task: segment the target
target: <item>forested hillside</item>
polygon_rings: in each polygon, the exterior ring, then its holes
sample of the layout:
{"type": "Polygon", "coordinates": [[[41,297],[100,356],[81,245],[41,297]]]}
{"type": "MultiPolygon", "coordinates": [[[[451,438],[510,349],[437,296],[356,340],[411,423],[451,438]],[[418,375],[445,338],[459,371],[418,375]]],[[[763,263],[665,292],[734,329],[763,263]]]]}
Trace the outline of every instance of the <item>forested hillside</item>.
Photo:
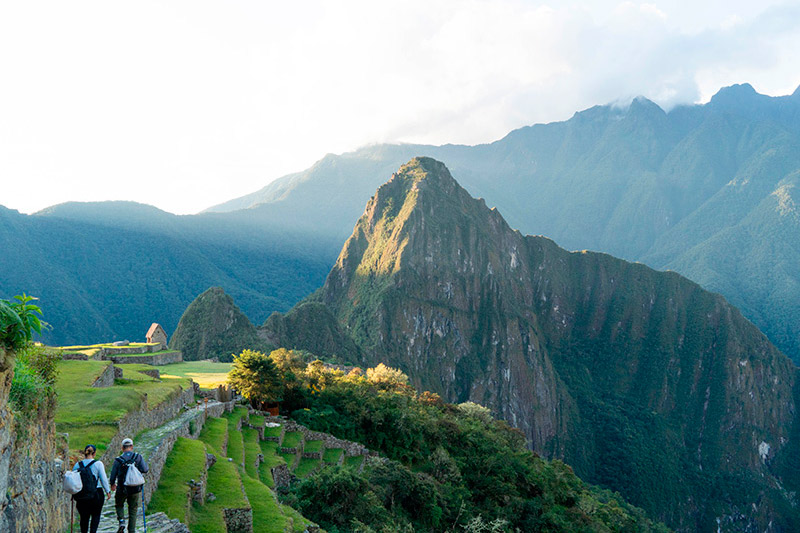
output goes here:
{"type": "Polygon", "coordinates": [[[43,335],[44,340],[52,344],[82,344],[119,339],[143,340],[150,323],[159,321],[171,335],[188,303],[210,286],[223,286],[254,321],[262,322],[273,310],[285,310],[321,284],[330,265],[320,252],[325,246],[315,246],[308,238],[298,239],[291,234],[229,221],[223,216],[179,217],[139,204],[111,202],[96,204],[67,204],[30,216],[0,207],[0,249],[14,252],[3,254],[0,272],[0,297],[26,292],[48,302],[46,320],[54,326],[43,335]]]}

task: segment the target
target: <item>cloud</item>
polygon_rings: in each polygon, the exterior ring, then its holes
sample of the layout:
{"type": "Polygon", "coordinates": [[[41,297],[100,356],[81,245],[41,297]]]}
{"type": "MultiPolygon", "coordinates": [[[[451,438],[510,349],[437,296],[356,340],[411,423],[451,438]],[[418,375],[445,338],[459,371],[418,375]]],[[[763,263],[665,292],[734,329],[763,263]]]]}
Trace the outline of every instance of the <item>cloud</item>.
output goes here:
{"type": "Polygon", "coordinates": [[[343,152],[371,142],[487,143],[522,125],[568,118],[575,110],[643,94],[665,107],[706,100],[722,85],[746,81],[768,94],[790,93],[800,81],[798,58],[800,12],[792,4],[711,1],[689,5],[682,1],[541,3],[516,0],[311,1],[299,3],[180,1],[165,3],[143,0],[133,9],[107,2],[12,3],[0,23],[0,67],[6,81],[0,85],[0,166],[4,205],[30,211],[65,200],[133,199],[178,212],[191,212],[259,188],[280,175],[304,168],[327,152],[343,152]]]}

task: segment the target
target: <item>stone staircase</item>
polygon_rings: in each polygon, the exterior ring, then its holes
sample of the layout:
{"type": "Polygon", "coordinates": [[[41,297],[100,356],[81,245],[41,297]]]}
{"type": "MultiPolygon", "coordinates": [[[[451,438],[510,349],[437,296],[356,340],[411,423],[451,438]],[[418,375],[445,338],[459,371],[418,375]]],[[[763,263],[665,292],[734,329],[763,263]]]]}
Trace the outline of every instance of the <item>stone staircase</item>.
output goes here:
{"type": "MultiPolygon", "coordinates": [[[[167,456],[178,437],[190,434],[193,427],[195,433],[199,432],[207,415],[219,415],[226,407],[219,402],[209,402],[188,409],[163,425],[135,436],[135,451],[143,456],[149,467],[149,472],[145,476],[146,481],[143,499],[147,502],[155,489],[167,456]]],[[[177,520],[171,520],[163,513],[155,513],[147,518],[147,533],[189,533],[188,527],[177,520]]],[[[98,533],[116,533],[119,525],[114,506],[114,495],[104,504],[98,533]]],[[[137,522],[136,533],[145,533],[145,526],[140,507],[137,522]]],[[[80,531],[76,524],[73,531],[80,531]]],[[[110,472],[111,464],[105,465],[110,472]]],[[[75,513],[77,523],[77,511],[75,513]]]]}

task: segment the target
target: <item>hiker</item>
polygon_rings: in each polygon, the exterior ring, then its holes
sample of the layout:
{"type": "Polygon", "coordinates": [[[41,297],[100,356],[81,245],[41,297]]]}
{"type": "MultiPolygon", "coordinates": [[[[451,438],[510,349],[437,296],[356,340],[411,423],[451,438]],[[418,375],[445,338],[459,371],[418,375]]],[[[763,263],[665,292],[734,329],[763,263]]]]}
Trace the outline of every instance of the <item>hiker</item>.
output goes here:
{"type": "Polygon", "coordinates": [[[102,461],[95,460],[96,448],[93,444],[88,444],[83,451],[85,458],[76,463],[73,470],[80,473],[83,487],[79,493],[73,495],[80,518],[80,525],[81,533],[96,533],[99,525],[104,500],[111,497],[111,490],[102,461]]]}
{"type": "Polygon", "coordinates": [[[115,490],[115,505],[119,526],[117,533],[125,533],[125,518],[124,509],[126,501],[128,505],[128,533],[134,533],[136,524],[138,508],[140,504],[140,495],[143,484],[132,486],[126,484],[129,469],[132,465],[142,473],[148,472],[148,467],[141,455],[134,452],[132,439],[127,438],[122,441],[122,454],[116,458],[113,464],[110,477],[111,490],[115,490]],[[117,484],[121,486],[117,491],[117,484]]]}

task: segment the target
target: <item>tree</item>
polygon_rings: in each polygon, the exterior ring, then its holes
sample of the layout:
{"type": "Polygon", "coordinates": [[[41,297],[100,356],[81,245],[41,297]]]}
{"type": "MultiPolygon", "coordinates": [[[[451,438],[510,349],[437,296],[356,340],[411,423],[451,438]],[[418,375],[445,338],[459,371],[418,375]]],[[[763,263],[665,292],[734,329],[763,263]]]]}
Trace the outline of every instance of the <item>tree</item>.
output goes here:
{"type": "Polygon", "coordinates": [[[368,381],[374,384],[380,384],[392,387],[408,385],[409,379],[407,375],[401,371],[387,366],[381,363],[374,368],[368,368],[366,372],[368,381]]]}
{"type": "Polygon", "coordinates": [[[247,349],[238,355],[234,355],[233,365],[228,375],[228,383],[252,404],[253,408],[263,408],[263,404],[271,402],[280,401],[281,383],[279,371],[268,355],[257,351],[247,349]]]}

